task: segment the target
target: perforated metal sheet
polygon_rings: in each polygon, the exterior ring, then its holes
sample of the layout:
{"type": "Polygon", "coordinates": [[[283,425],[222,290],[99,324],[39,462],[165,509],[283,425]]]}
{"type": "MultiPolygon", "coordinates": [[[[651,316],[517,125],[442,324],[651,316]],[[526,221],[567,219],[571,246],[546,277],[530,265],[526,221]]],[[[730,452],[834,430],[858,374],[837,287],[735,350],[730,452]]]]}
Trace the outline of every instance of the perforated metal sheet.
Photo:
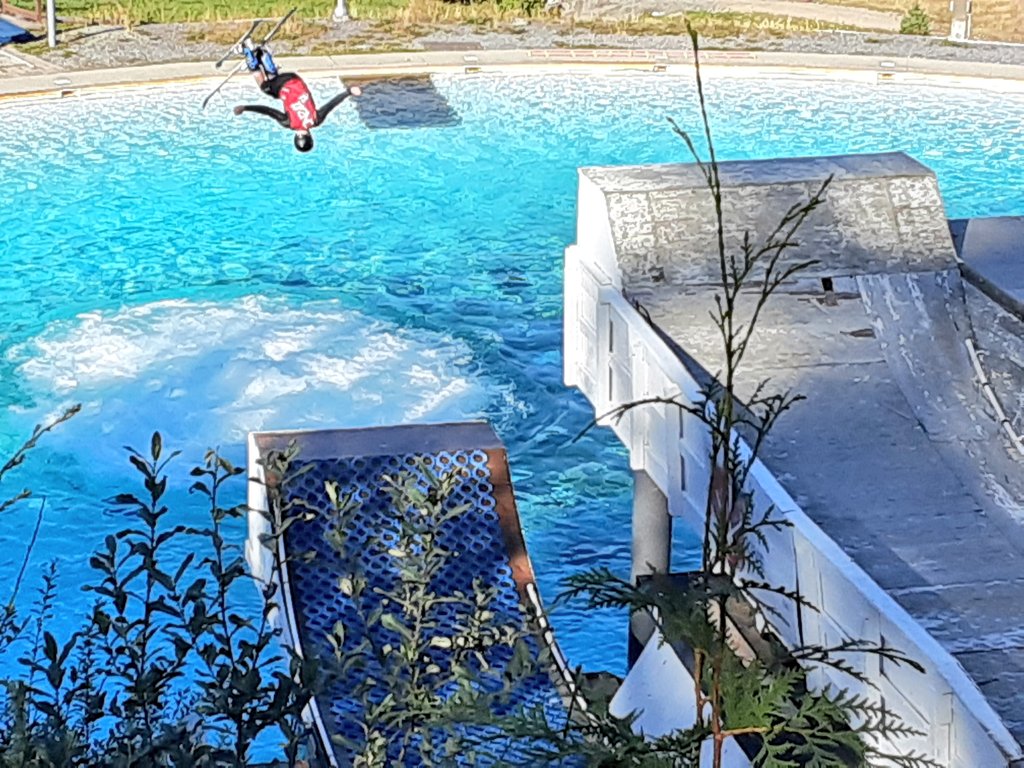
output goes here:
{"type": "MultiPolygon", "coordinates": [[[[327,639],[338,620],[346,627],[345,648],[351,650],[364,640],[363,625],[354,602],[339,590],[338,579],[343,574],[341,559],[327,539],[333,516],[324,485],[329,481],[337,482],[342,492],[352,491],[360,504],[344,534],[346,545],[370,583],[361,608],[369,612],[381,603],[373,589],[389,590],[396,582],[394,559],[384,551],[397,542],[399,525],[382,477],[407,470],[415,473],[424,492],[429,488],[417,462],[424,459],[436,475],[457,467],[464,476],[449,500],[452,505],[468,504],[469,510],[436,531],[438,545],[457,554],[432,581],[431,588],[439,594],[472,593],[475,577],[499,590],[490,607],[500,621],[521,622],[524,617],[500,524],[485,451],[454,451],[437,453],[315,460],[308,471],[282,489],[286,501],[300,500],[319,513],[310,522],[298,521],[287,530],[285,546],[290,561],[291,593],[304,652],[330,658],[333,650],[327,639]],[[311,560],[302,556],[314,552],[311,560]]],[[[380,668],[374,662],[361,669],[353,669],[334,680],[317,701],[328,731],[360,742],[361,703],[350,694],[368,678],[380,679],[380,668]]],[[[565,722],[564,704],[547,673],[539,673],[515,688],[504,710],[521,705],[545,707],[551,722],[565,722]]],[[[485,653],[489,665],[500,673],[506,669],[511,659],[511,650],[497,645],[485,653]]],[[[379,647],[385,644],[398,645],[398,635],[377,625],[369,639],[379,647]]],[[[448,607],[434,614],[441,626],[451,626],[458,618],[456,609],[448,607]]],[[[430,659],[444,670],[448,667],[445,651],[437,650],[430,659]]],[[[335,744],[336,757],[343,766],[351,759],[344,748],[335,744]]],[[[398,765],[398,739],[390,739],[394,752],[390,758],[398,765]]],[[[503,737],[497,732],[475,734],[493,741],[503,737]]],[[[369,695],[379,701],[387,692],[378,687],[369,695]]],[[[516,759],[515,745],[509,745],[508,762],[516,759]]]]}

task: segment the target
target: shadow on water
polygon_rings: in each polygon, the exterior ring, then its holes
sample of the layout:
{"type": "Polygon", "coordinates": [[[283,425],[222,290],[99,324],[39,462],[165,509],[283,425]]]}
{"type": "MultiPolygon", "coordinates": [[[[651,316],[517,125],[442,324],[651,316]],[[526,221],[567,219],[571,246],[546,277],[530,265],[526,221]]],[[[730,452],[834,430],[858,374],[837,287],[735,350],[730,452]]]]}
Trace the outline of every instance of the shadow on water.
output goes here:
{"type": "Polygon", "coordinates": [[[398,128],[407,129],[454,126],[461,124],[461,119],[448,102],[445,96],[438,92],[430,77],[405,77],[394,79],[368,80],[359,83],[363,90],[362,96],[354,101],[360,119],[368,129],[387,129],[398,128]]]}

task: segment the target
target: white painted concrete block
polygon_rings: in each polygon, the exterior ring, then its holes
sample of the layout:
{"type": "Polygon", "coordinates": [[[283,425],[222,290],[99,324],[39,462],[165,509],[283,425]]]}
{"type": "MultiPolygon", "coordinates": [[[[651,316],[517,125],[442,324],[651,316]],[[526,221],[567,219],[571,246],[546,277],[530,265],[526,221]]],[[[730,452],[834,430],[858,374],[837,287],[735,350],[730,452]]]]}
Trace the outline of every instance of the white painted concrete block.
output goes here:
{"type": "Polygon", "coordinates": [[[696,720],[694,680],[673,650],[667,644],[663,644],[663,637],[657,632],[650,640],[611,701],[609,711],[618,718],[633,712],[639,713],[634,729],[653,738],[693,726],[696,720]]]}
{"type": "Polygon", "coordinates": [[[902,694],[922,716],[930,721],[938,722],[942,708],[946,706],[945,697],[952,692],[947,682],[939,674],[935,666],[897,624],[887,617],[882,617],[880,624],[880,642],[884,642],[885,646],[893,648],[925,667],[925,673],[922,674],[909,665],[883,661],[879,666],[879,674],[880,684],[888,685],[902,694]]]}
{"type": "MultiPolygon", "coordinates": [[[[788,515],[794,527],[769,534],[771,547],[765,559],[766,581],[796,589],[820,611],[800,610],[804,634],[800,638],[794,612],[786,622],[772,621],[777,634],[789,645],[836,642],[846,636],[886,642],[916,658],[927,667],[927,675],[865,658],[862,668],[905,716],[926,725],[928,753],[945,765],[968,768],[995,768],[1006,765],[1006,756],[1022,752],[983,696],[955,661],[805,515],[781,485],[760,463],[751,470],[751,484],[760,510],[772,502],[788,515]]],[[[608,199],[593,179],[581,174],[577,244],[566,253],[566,275],[576,283],[566,287],[566,381],[580,387],[600,415],[616,405],[653,394],[680,394],[695,403],[700,389],[675,355],[621,295],[622,279],[611,228],[608,199]]],[[[631,467],[645,470],[667,497],[669,512],[688,527],[702,534],[709,473],[709,434],[699,419],[687,413],[674,418],[652,407],[647,411],[636,411],[622,420],[614,431],[630,451],[631,467]]],[[[913,204],[932,193],[906,184],[897,191],[913,204]]],[[[813,684],[850,686],[831,673],[813,672],[813,684]]],[[[630,254],[642,272],[644,253],[630,254]]],[[[785,600],[770,603],[785,612],[785,600]]],[[[651,691],[663,691],[654,679],[651,691]]],[[[629,208],[629,217],[643,214],[629,208]]]]}
{"type": "Polygon", "coordinates": [[[887,739],[889,748],[904,754],[915,752],[932,755],[936,753],[933,741],[935,730],[931,718],[917,707],[925,702],[921,700],[915,701],[890,685],[882,684],[881,696],[887,709],[898,714],[903,724],[919,732],[915,735],[911,734],[899,737],[891,736],[887,739]]]}
{"type": "Polygon", "coordinates": [[[622,286],[618,276],[618,267],[613,242],[606,198],[604,194],[593,181],[579,174],[577,244],[588,256],[588,262],[599,269],[614,282],[617,287],[622,286]]]}
{"type": "MultiPolygon", "coordinates": [[[[609,711],[618,718],[635,711],[640,714],[634,725],[634,732],[653,738],[691,727],[696,721],[694,680],[670,646],[663,644],[661,635],[656,633],[650,640],[610,703],[609,711]]],[[[740,748],[732,741],[727,741],[724,748],[724,764],[726,768],[749,768],[750,762],[740,748]]],[[[709,740],[702,751],[701,766],[711,766],[711,745],[709,740]]]]}
{"type": "Polygon", "coordinates": [[[953,722],[951,736],[951,768],[979,768],[983,766],[1001,766],[1006,764],[1005,758],[995,746],[991,737],[959,698],[953,698],[953,722]]]}
{"type": "Polygon", "coordinates": [[[669,514],[675,518],[678,524],[684,525],[691,530],[699,537],[703,537],[704,525],[704,504],[692,498],[690,494],[675,493],[669,495],[669,514]]]}
{"type": "Polygon", "coordinates": [[[273,555],[261,542],[261,537],[272,533],[271,523],[262,513],[267,513],[269,506],[266,490],[264,469],[256,461],[258,454],[253,437],[249,435],[247,442],[247,477],[250,478],[247,485],[247,503],[249,510],[247,514],[248,535],[245,546],[245,556],[251,572],[257,580],[268,584],[273,577],[273,555]]]}

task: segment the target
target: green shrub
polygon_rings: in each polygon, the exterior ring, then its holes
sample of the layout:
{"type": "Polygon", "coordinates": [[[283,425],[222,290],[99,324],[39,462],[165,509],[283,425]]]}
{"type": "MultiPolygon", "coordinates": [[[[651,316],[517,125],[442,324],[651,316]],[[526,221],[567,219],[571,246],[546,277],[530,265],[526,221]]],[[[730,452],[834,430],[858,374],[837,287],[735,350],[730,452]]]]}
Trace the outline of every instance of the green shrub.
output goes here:
{"type": "Polygon", "coordinates": [[[236,592],[251,588],[240,545],[232,543],[224,526],[238,527],[246,512],[245,506],[223,507],[219,501],[225,483],[244,472],[213,451],[191,473],[191,491],[206,499],[209,515],[198,529],[174,524],[165,497],[168,488],[167,465],[177,454],[164,451],[159,433],[154,433],[148,455],[131,450],[129,459],[141,477],[142,492],[117,494],[107,504],[130,521],[129,526],[107,538],[89,560],[97,578],[82,588],[95,598],[78,631],[64,642],[47,630],[56,610],[56,565],[47,570],[36,610],[26,623],[13,618],[0,649],[0,657],[15,652],[12,643],[23,638],[29,647],[17,660],[24,674],[0,680],[0,767],[33,766],[40,768],[97,768],[101,766],[200,766],[237,768],[249,764],[250,752],[260,733],[277,730],[281,735],[283,757],[288,765],[297,765],[307,730],[301,713],[318,689],[315,665],[277,644],[279,632],[269,619],[275,586],[261,583],[266,608],[250,618],[233,613],[236,592]],[[185,555],[171,556],[173,544],[185,555]]]}
{"type": "MultiPolygon", "coordinates": [[[[546,652],[536,658],[527,641],[526,615],[496,609],[497,588],[478,579],[467,593],[437,591],[430,579],[458,554],[437,544],[437,531],[469,510],[451,497],[464,478],[457,470],[435,477],[426,465],[416,465],[429,484],[422,490],[420,474],[406,471],[383,477],[398,520],[394,539],[374,536],[364,545],[377,553],[393,574],[392,587],[373,587],[346,535],[356,510],[355,491],[327,483],[335,524],[326,538],[344,570],[337,589],[360,608],[358,622],[336,623],[328,640],[335,654],[301,655],[279,642],[281,631],[271,619],[278,585],[256,581],[246,570],[241,544],[233,541],[249,509],[243,505],[223,506],[229,486],[245,473],[213,450],[190,473],[190,492],[204,499],[208,518],[196,527],[175,523],[167,468],[179,453],[166,451],[159,433],[152,434],[148,453],[127,449],[141,486],[108,499],[107,506],[130,522],[106,539],[89,561],[97,576],[82,588],[93,600],[85,605],[82,626],[65,640],[50,630],[58,607],[56,562],[46,569],[35,609],[22,620],[14,609],[14,597],[0,614],[0,659],[8,663],[0,677],[0,768],[128,768],[133,765],[229,768],[266,764],[255,744],[278,738],[277,766],[323,765],[302,712],[331,679],[353,680],[351,699],[360,705],[355,717],[365,737],[337,743],[362,768],[415,765],[477,764],[473,751],[480,732],[453,730],[471,713],[487,725],[496,706],[505,706],[518,682],[547,670],[546,652]],[[239,593],[257,583],[265,606],[251,615],[236,613],[239,593]],[[371,643],[371,629],[395,632],[395,647],[371,643]],[[489,667],[491,648],[513,659],[506,668],[489,667]],[[450,648],[442,664],[431,655],[436,648],[450,648]],[[380,607],[366,608],[371,591],[380,607]],[[346,634],[363,639],[346,646],[346,634]]],[[[300,476],[308,467],[292,464],[294,448],[268,460],[268,468],[279,477],[300,476]]],[[[77,410],[73,409],[54,424],[40,428],[0,471],[0,480],[44,434],[77,410]]],[[[293,521],[311,513],[307,504],[278,499],[282,519],[293,521]]],[[[262,542],[274,553],[287,525],[281,525],[262,542]]],[[[0,511],[28,497],[27,491],[0,505],[0,511]]]]}
{"type": "Polygon", "coordinates": [[[925,36],[930,35],[931,20],[927,13],[916,2],[913,7],[905,13],[901,21],[900,30],[900,34],[913,35],[921,35],[925,36]]]}

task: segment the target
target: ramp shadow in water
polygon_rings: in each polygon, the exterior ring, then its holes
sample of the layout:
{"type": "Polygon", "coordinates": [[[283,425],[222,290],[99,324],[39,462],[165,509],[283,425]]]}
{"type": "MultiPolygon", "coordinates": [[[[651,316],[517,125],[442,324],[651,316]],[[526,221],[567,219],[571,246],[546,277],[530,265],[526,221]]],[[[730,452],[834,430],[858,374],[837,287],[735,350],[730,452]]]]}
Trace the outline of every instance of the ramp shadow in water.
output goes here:
{"type": "Polygon", "coordinates": [[[368,129],[388,129],[399,128],[410,129],[454,126],[461,123],[461,118],[450,105],[444,95],[437,91],[430,77],[403,77],[362,81],[358,82],[364,93],[354,101],[361,121],[368,129]]]}

